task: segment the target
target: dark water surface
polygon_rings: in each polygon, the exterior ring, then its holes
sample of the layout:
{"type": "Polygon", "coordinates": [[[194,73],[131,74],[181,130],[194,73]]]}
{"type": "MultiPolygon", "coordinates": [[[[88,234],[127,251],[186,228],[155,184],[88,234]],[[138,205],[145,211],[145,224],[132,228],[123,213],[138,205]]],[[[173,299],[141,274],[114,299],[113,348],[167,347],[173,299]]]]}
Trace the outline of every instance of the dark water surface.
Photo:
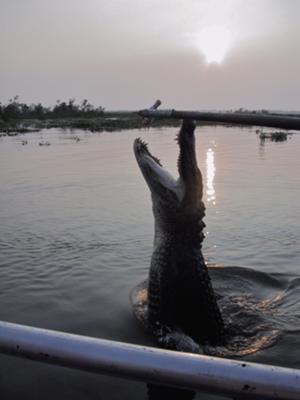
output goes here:
{"type": "MultiPolygon", "coordinates": [[[[133,156],[132,143],[135,137],[140,136],[148,142],[151,150],[175,176],[178,148],[174,140],[176,129],[169,128],[96,134],[50,130],[18,137],[7,137],[0,139],[0,314],[1,320],[133,343],[152,344],[151,339],[136,322],[132,314],[129,299],[129,291],[147,275],[151,253],[153,232],[150,196],[133,156]],[[51,146],[38,146],[41,141],[49,141],[51,146]],[[24,139],[28,140],[28,145],[21,146],[24,139]],[[81,141],[74,139],[75,133],[81,141]]],[[[251,325],[235,309],[232,316],[253,329],[267,323],[280,333],[275,344],[246,358],[253,361],[300,368],[300,309],[299,304],[300,286],[299,275],[300,255],[299,251],[300,231],[300,135],[295,134],[285,143],[266,143],[262,145],[252,129],[203,127],[197,129],[197,151],[199,164],[203,175],[207,210],[204,252],[207,262],[239,267],[226,269],[214,279],[216,288],[240,301],[239,305],[252,308],[251,325]]],[[[109,378],[0,355],[0,397],[4,399],[145,399],[145,385],[115,378],[109,378]]],[[[209,399],[207,395],[198,395],[199,399],[209,399]]]]}

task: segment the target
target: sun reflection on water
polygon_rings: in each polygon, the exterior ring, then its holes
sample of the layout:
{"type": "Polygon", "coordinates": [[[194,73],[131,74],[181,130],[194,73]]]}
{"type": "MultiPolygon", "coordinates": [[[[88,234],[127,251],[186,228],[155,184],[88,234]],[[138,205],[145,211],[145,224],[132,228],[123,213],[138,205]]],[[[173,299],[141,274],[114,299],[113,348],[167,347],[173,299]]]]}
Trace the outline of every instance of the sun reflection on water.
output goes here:
{"type": "Polygon", "coordinates": [[[206,173],[207,177],[206,184],[206,193],[207,201],[208,203],[212,203],[214,206],[216,203],[216,195],[214,187],[214,180],[216,168],[215,167],[214,156],[214,152],[210,147],[207,151],[206,160],[206,173]]]}

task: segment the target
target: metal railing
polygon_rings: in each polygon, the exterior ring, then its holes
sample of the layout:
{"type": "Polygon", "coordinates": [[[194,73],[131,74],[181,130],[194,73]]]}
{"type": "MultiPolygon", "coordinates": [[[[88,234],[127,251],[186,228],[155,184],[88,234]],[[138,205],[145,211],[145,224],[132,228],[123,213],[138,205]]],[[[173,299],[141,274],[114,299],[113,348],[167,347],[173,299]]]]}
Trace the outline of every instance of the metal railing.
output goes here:
{"type": "Polygon", "coordinates": [[[212,393],[223,396],[254,399],[300,400],[300,370],[264,365],[241,361],[178,352],[88,337],[9,323],[0,321],[0,352],[28,359],[97,373],[110,375],[152,383],[212,393]]]}

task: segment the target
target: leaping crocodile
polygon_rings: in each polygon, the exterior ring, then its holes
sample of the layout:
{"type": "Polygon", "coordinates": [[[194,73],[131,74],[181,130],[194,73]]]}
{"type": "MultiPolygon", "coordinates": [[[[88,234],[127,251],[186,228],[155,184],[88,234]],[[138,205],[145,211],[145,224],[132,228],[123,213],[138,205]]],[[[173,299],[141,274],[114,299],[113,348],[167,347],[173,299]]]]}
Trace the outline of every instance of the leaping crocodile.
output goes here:
{"type": "Polygon", "coordinates": [[[151,193],[155,226],[154,243],[148,282],[148,308],[147,321],[148,327],[160,340],[161,344],[165,347],[181,350],[182,341],[178,332],[191,339],[184,350],[194,351],[193,344],[205,344],[216,345],[221,343],[224,336],[224,322],[215,296],[206,264],[201,250],[202,248],[205,208],[202,198],[203,191],[202,176],[197,164],[194,133],[195,123],[190,120],[184,120],[177,139],[180,148],[178,162],[178,169],[179,177],[176,181],[162,166],[159,160],[151,154],[146,144],[139,138],[134,141],[134,150],[137,162],[151,193]]]}

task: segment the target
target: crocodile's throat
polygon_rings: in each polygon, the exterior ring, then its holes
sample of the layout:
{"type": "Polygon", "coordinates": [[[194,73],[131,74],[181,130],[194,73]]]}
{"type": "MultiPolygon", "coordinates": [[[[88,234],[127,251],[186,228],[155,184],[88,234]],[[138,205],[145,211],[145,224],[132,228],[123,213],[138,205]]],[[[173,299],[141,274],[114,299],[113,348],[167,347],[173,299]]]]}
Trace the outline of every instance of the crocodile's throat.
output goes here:
{"type": "Polygon", "coordinates": [[[195,126],[192,121],[184,120],[177,139],[180,149],[178,161],[178,169],[179,177],[176,181],[161,165],[159,160],[150,153],[146,144],[139,139],[134,141],[134,151],[138,164],[151,192],[155,225],[155,232],[154,245],[149,275],[148,296],[148,324],[153,331],[166,326],[168,330],[179,329],[199,343],[219,344],[222,340],[224,329],[224,325],[213,290],[207,268],[201,252],[201,244],[204,238],[202,231],[205,225],[202,220],[205,214],[205,209],[202,199],[202,177],[197,165],[194,132],[195,126]]]}

